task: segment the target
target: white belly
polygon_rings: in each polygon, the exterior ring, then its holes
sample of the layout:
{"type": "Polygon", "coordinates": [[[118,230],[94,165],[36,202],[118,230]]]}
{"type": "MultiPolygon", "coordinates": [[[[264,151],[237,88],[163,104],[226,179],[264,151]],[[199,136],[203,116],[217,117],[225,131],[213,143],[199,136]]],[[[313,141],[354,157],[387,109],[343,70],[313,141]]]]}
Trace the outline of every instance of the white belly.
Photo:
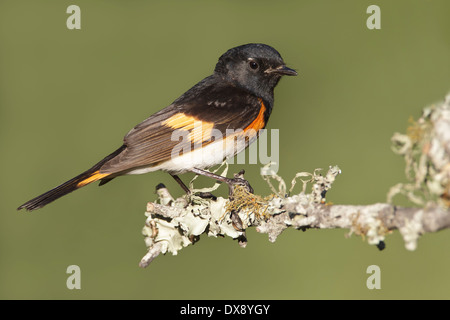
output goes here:
{"type": "Polygon", "coordinates": [[[218,164],[221,164],[224,160],[234,156],[245,149],[250,144],[256,140],[258,134],[254,134],[248,137],[249,139],[246,143],[244,138],[235,139],[234,135],[222,140],[222,143],[218,142],[214,142],[203,147],[199,147],[190,152],[186,152],[181,155],[174,156],[169,160],[158,165],[146,168],[142,168],[131,171],[127,174],[141,174],[161,170],[170,172],[176,174],[186,172],[193,168],[203,169],[211,167],[218,164]]]}

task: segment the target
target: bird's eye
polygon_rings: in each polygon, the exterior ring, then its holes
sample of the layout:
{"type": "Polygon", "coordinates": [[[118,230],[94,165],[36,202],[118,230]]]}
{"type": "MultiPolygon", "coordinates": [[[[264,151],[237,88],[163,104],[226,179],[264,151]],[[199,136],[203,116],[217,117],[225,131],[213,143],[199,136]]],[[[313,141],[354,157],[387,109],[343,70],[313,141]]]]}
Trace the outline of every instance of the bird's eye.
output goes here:
{"type": "Polygon", "coordinates": [[[250,61],[249,64],[250,68],[254,70],[258,69],[259,66],[258,63],[257,63],[254,61],[250,61]]]}

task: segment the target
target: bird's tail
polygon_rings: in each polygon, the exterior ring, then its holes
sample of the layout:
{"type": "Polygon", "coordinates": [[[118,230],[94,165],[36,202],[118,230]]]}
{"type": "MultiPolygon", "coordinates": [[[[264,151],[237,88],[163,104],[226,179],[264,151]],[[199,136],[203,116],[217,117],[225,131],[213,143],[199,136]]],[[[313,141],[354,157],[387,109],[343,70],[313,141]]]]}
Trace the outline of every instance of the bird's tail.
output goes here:
{"type": "Polygon", "coordinates": [[[32,199],[18,207],[17,210],[25,209],[29,211],[41,208],[48,204],[69,193],[91,183],[102,179],[109,180],[107,177],[112,174],[106,173],[100,173],[100,167],[105,163],[120,153],[126,147],[123,146],[108,156],[88,170],[75,177],[64,183],[43,194],[32,199]]]}

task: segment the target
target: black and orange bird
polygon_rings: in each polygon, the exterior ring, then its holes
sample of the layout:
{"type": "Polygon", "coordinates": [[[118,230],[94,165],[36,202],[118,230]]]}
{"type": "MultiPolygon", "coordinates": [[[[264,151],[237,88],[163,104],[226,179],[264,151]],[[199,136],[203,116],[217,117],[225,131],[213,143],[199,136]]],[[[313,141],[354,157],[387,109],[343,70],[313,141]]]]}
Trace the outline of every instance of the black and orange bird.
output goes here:
{"type": "Polygon", "coordinates": [[[36,210],[73,191],[97,181],[102,185],[121,175],[130,174],[139,174],[161,170],[165,171],[172,175],[185,191],[189,191],[177,174],[189,172],[210,177],[230,185],[242,183],[241,179],[223,177],[204,170],[215,165],[245,149],[251,143],[256,140],[260,132],[266,125],[273,108],[274,100],[274,89],[283,75],[293,76],[298,75],[296,71],[287,67],[278,51],[268,45],[252,43],[243,45],[230,49],[220,57],[212,74],[199,82],[168,106],[148,118],[133,128],[124,138],[122,146],[86,171],[51,190],[21,205],[18,209],[36,210]]]}

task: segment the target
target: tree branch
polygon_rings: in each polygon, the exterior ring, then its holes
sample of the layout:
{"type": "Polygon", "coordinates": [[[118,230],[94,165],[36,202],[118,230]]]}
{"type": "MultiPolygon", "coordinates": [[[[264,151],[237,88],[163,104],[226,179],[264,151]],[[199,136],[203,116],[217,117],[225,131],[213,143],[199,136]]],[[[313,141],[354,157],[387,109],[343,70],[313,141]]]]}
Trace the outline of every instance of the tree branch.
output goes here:
{"type": "MultiPolygon", "coordinates": [[[[246,229],[254,226],[257,232],[268,234],[269,241],[274,242],[281,233],[289,227],[302,230],[310,228],[322,229],[341,228],[350,230],[348,235],[355,234],[367,239],[368,243],[383,249],[385,236],[396,229],[401,233],[407,250],[415,250],[420,235],[450,227],[450,98],[449,94],[443,103],[425,108],[421,118],[413,123],[405,135],[396,133],[392,138],[394,151],[405,158],[408,183],[396,184],[388,193],[388,203],[380,203],[369,205],[334,205],[326,203],[326,194],[341,171],[337,166],[330,167],[326,175],[322,176],[318,169],[311,173],[301,172],[296,174],[288,191],[283,179],[269,170],[270,164],[262,169],[262,175],[269,185],[273,193],[267,197],[263,197],[249,193],[245,187],[236,187],[232,198],[203,199],[193,194],[174,199],[163,185],[157,187],[158,202],[148,202],[146,213],[147,219],[143,231],[148,252],[142,259],[139,265],[145,267],[160,254],[170,252],[175,254],[184,247],[197,242],[202,234],[217,237],[227,236],[237,239],[242,248],[247,244],[246,229]],[[397,207],[391,203],[394,196],[403,195],[418,207],[397,207]],[[289,196],[299,179],[303,184],[302,191],[298,195],[289,196]],[[306,193],[307,186],[311,186],[311,191],[306,193]],[[279,184],[274,186],[273,181],[279,184]]],[[[201,190],[208,193],[214,188],[201,190]]]]}

